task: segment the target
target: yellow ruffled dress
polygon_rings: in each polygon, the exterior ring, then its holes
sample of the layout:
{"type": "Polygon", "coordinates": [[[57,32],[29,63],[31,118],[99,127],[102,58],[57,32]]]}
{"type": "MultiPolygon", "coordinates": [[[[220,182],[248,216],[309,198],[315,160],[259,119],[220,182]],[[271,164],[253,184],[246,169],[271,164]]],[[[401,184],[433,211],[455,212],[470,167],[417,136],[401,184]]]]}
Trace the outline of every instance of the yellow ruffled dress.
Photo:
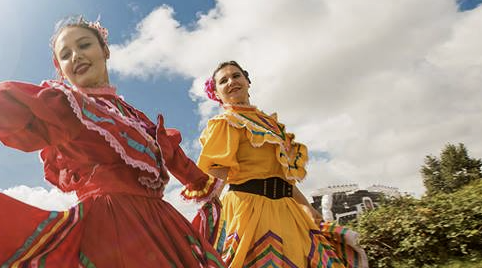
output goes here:
{"type": "MultiPolygon", "coordinates": [[[[223,206],[214,246],[222,255],[223,260],[231,268],[247,267],[362,267],[359,254],[344,245],[343,237],[336,233],[347,232],[344,228],[333,225],[326,226],[331,230],[321,228],[312,221],[293,198],[272,199],[259,195],[229,190],[222,200],[223,206]]],[[[306,145],[294,142],[294,135],[285,132],[285,127],[277,121],[276,116],[269,116],[254,107],[244,107],[231,106],[225,108],[225,112],[211,119],[200,137],[202,149],[198,162],[199,167],[206,172],[210,169],[228,167],[229,171],[226,184],[240,184],[253,179],[263,179],[273,177],[281,177],[292,185],[306,176],[305,165],[308,160],[306,145]]]]}

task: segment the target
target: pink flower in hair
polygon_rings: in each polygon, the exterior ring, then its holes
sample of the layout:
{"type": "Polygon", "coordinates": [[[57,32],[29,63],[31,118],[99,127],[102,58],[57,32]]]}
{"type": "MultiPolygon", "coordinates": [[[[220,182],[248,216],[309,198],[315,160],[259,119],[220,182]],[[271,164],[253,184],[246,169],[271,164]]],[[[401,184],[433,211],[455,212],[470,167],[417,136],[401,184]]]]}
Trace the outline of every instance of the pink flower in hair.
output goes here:
{"type": "Polygon", "coordinates": [[[103,40],[106,45],[108,44],[108,30],[104,27],[101,25],[99,20],[98,20],[94,22],[90,22],[86,21],[85,22],[89,27],[90,28],[95,29],[99,34],[103,40]]]}
{"type": "Polygon", "coordinates": [[[222,101],[216,96],[215,91],[215,83],[212,77],[211,77],[207,79],[204,84],[204,90],[206,93],[209,99],[219,102],[221,105],[222,103],[222,101]]]}

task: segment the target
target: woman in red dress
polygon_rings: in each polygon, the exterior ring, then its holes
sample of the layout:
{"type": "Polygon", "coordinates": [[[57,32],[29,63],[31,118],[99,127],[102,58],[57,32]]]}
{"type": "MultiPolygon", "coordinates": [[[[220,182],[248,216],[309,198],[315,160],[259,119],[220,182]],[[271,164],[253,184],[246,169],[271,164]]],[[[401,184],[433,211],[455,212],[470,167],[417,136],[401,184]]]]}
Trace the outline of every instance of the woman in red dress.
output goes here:
{"type": "Polygon", "coordinates": [[[180,148],[181,136],[177,130],[163,128],[163,117],[159,115],[156,123],[151,122],[143,113],[128,104],[116,94],[116,89],[110,85],[106,65],[109,54],[107,43],[107,30],[98,23],[87,22],[81,17],[67,19],[58,28],[52,39],[54,63],[61,77],[67,79],[72,87],[57,81],[45,81],[40,86],[18,82],[0,82],[0,141],[6,145],[27,152],[40,150],[46,179],[64,192],[75,191],[80,202],[67,211],[45,211],[0,194],[0,267],[130,267],[224,267],[217,254],[181,214],[162,198],[164,188],[169,179],[168,171],[185,185],[182,194],[185,199],[207,200],[220,184],[219,180],[200,171],[180,148]]]}

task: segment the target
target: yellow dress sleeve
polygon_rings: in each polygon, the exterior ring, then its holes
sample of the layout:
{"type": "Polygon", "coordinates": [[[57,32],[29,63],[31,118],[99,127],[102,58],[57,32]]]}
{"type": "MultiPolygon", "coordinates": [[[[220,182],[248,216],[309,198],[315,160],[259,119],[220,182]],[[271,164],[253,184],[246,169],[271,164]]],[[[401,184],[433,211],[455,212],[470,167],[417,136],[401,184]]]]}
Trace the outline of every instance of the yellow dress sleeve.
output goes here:
{"type": "Polygon", "coordinates": [[[232,177],[239,172],[239,164],[237,160],[237,153],[239,145],[240,135],[240,130],[229,125],[227,121],[223,119],[215,119],[208,120],[208,124],[201,135],[200,140],[202,148],[198,161],[198,165],[203,172],[208,172],[208,169],[228,167],[229,169],[228,177],[232,177]]]}

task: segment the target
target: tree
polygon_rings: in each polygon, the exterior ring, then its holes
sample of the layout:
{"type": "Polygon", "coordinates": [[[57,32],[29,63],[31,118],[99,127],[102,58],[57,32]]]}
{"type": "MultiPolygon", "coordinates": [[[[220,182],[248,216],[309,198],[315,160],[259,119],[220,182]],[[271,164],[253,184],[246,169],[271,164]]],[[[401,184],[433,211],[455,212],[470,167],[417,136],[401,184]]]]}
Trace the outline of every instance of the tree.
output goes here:
{"type": "Polygon", "coordinates": [[[470,158],[464,145],[461,142],[458,146],[450,144],[446,145],[442,151],[439,159],[433,156],[426,156],[425,163],[421,168],[421,172],[424,179],[424,184],[427,189],[427,195],[430,196],[439,193],[451,193],[457,191],[457,190],[475,180],[480,180],[482,177],[481,166],[482,168],[482,160],[478,159],[470,158]]]}
{"type": "MultiPolygon", "coordinates": [[[[390,268],[396,267],[400,268],[415,267],[420,268],[437,267],[450,261],[461,260],[465,259],[482,264],[482,212],[482,180],[477,180],[452,193],[441,193],[431,196],[426,196],[421,199],[409,196],[404,196],[385,200],[377,209],[362,214],[353,226],[360,235],[360,243],[367,253],[371,267],[390,268]]],[[[464,263],[468,265],[448,267],[482,267],[464,263]]]]}

